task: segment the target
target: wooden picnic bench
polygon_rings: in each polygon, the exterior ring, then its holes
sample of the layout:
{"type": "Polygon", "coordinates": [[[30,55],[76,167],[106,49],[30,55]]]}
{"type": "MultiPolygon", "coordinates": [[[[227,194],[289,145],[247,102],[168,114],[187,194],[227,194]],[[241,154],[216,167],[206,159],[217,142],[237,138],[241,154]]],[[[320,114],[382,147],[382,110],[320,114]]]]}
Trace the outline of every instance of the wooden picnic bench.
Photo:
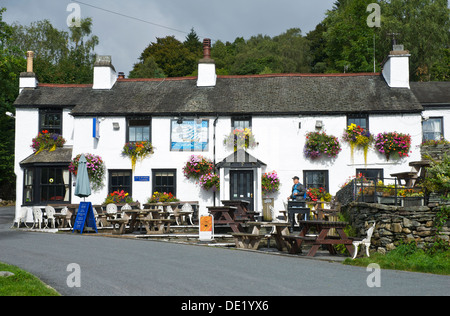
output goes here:
{"type": "Polygon", "coordinates": [[[248,233],[232,233],[231,235],[234,237],[236,248],[241,248],[248,249],[257,250],[262,239],[268,237],[267,234],[263,234],[259,233],[258,234],[248,233]]]}
{"type": "Polygon", "coordinates": [[[248,227],[251,232],[249,233],[237,232],[239,233],[232,233],[233,238],[234,237],[236,248],[252,249],[257,250],[262,239],[267,238],[267,239],[274,238],[276,242],[277,248],[279,250],[286,250],[286,245],[284,242],[282,237],[289,234],[289,230],[288,228],[290,224],[286,222],[247,222],[248,227]],[[261,233],[261,227],[271,227],[271,233],[261,233]]]}

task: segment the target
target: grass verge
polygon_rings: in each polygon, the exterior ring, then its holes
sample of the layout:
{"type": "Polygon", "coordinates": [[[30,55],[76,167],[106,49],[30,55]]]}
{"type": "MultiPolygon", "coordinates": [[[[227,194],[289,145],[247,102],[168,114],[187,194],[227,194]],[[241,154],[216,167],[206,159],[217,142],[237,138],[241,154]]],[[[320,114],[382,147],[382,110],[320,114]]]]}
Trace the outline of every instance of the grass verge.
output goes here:
{"type": "Polygon", "coordinates": [[[4,277],[0,277],[0,296],[61,296],[56,291],[45,284],[36,277],[29,273],[15,266],[10,265],[0,262],[0,271],[8,271],[14,273],[14,276],[4,277]]]}
{"type": "Polygon", "coordinates": [[[404,244],[384,255],[377,253],[371,254],[370,258],[365,257],[352,260],[351,258],[347,258],[343,263],[345,264],[366,267],[371,263],[375,263],[379,265],[381,269],[388,269],[437,274],[442,275],[450,275],[450,251],[442,251],[431,255],[423,250],[409,244],[404,244]]]}

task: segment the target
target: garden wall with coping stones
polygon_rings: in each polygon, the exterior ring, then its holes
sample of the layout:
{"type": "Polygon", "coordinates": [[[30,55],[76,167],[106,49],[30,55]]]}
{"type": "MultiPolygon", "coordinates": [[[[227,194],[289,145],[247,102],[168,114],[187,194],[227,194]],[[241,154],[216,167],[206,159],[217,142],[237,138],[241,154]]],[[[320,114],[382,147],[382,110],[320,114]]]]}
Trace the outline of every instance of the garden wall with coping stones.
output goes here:
{"type": "MultiPolygon", "coordinates": [[[[401,242],[416,241],[419,247],[423,247],[428,243],[433,243],[436,229],[434,223],[436,212],[439,210],[434,206],[399,207],[373,203],[352,202],[340,208],[342,212],[348,215],[351,224],[356,230],[358,237],[365,238],[367,229],[372,225],[374,221],[377,223],[371,241],[371,249],[375,250],[382,253],[392,250],[401,242]]],[[[443,228],[441,237],[448,242],[450,237],[450,222],[449,220],[443,228]]]]}
{"type": "Polygon", "coordinates": [[[446,153],[450,156],[450,144],[442,144],[440,145],[426,146],[422,146],[421,149],[421,155],[423,160],[427,159],[426,155],[427,156],[429,156],[434,160],[442,160],[443,158],[444,153],[446,153]]]}

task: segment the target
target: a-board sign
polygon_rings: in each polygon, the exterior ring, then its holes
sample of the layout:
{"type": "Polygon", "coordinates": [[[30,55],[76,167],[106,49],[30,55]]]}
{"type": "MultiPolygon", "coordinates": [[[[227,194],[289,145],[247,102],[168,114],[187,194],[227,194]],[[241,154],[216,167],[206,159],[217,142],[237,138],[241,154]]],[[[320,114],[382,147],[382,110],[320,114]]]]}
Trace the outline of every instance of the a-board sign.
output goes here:
{"type": "Polygon", "coordinates": [[[214,239],[214,225],[213,216],[209,215],[211,216],[202,216],[200,217],[199,226],[199,240],[202,241],[209,241],[214,239]]]}
{"type": "Polygon", "coordinates": [[[92,204],[91,202],[80,202],[77,214],[73,228],[73,232],[79,230],[81,235],[82,234],[85,228],[89,231],[94,231],[98,233],[94,214],[92,204]]]}

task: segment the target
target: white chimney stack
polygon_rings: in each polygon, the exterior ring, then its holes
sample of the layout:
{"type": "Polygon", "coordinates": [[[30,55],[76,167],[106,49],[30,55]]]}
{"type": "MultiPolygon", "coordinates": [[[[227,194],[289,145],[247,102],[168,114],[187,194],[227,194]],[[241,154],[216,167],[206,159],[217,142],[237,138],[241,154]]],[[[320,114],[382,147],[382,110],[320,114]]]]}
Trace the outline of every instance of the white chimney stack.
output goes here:
{"type": "Polygon", "coordinates": [[[111,56],[97,56],[96,60],[94,64],[94,70],[93,89],[106,89],[108,90],[112,88],[115,83],[117,79],[117,75],[115,69],[112,64],[111,56]]]}
{"type": "Polygon", "coordinates": [[[217,77],[216,73],[215,62],[210,56],[211,44],[211,39],[204,39],[203,44],[204,58],[199,61],[198,68],[198,72],[197,87],[212,87],[216,85],[216,81],[217,77]]]}
{"type": "Polygon", "coordinates": [[[37,86],[37,81],[35,73],[33,71],[33,64],[34,52],[32,51],[27,51],[27,72],[24,72],[20,73],[19,82],[19,93],[21,93],[24,88],[31,88],[35,89],[37,86]]]}
{"type": "Polygon", "coordinates": [[[408,51],[404,50],[403,45],[394,45],[393,49],[383,67],[382,74],[388,85],[393,88],[410,88],[409,81],[409,57],[411,56],[408,51]]]}

